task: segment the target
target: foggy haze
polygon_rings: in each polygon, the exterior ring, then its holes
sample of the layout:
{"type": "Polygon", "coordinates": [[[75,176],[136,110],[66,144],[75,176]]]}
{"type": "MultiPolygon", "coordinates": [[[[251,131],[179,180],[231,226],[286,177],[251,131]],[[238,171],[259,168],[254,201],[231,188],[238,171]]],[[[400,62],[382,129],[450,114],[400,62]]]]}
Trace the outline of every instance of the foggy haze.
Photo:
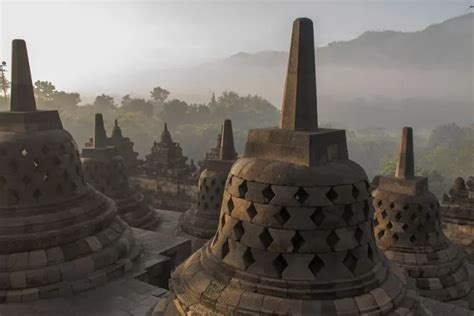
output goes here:
{"type": "MultiPolygon", "coordinates": [[[[370,30],[420,31],[429,25],[467,13],[468,1],[365,1],[360,1],[264,2],[244,1],[201,2],[189,1],[176,3],[166,2],[94,2],[36,1],[32,2],[0,1],[0,59],[10,62],[9,48],[12,38],[24,38],[29,44],[34,80],[51,80],[59,90],[80,92],[83,102],[90,102],[96,94],[107,93],[117,98],[126,93],[146,96],[151,88],[158,85],[165,87],[174,95],[195,103],[207,100],[213,91],[236,90],[242,93],[258,93],[279,107],[284,68],[279,65],[268,70],[255,70],[249,78],[243,73],[223,73],[227,68],[220,69],[217,65],[225,63],[227,58],[240,52],[287,51],[292,19],[298,16],[307,16],[315,20],[316,44],[320,47],[334,41],[351,40],[370,30]],[[255,76],[255,71],[263,71],[262,77],[255,76]],[[205,69],[190,74],[189,69],[205,69]],[[219,72],[218,78],[209,78],[219,72]]],[[[327,75],[322,67],[318,73],[319,92],[325,94],[339,94],[357,97],[366,94],[366,88],[362,89],[347,78],[357,77],[355,83],[364,80],[364,74],[350,68],[332,69],[327,75]],[[328,83],[341,80],[340,85],[328,83]]],[[[380,85],[388,89],[381,94],[400,95],[400,84],[408,96],[425,93],[414,85],[421,77],[417,72],[406,81],[406,73],[390,69],[390,81],[374,77],[375,89],[380,85]]],[[[435,79],[431,91],[440,91],[446,96],[465,94],[467,89],[460,87],[437,89],[445,83],[435,79]]],[[[448,82],[455,73],[447,73],[446,78],[448,82]]]]}

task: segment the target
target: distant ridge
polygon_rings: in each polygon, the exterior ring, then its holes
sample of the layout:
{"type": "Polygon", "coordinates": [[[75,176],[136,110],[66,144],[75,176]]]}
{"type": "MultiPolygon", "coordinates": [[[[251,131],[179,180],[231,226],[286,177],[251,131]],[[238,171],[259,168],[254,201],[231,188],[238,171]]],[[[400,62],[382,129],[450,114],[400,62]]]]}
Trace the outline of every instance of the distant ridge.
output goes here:
{"type": "MultiPolygon", "coordinates": [[[[333,42],[323,47],[317,48],[317,62],[324,65],[335,64],[349,66],[373,66],[422,68],[451,68],[464,69],[473,63],[473,41],[474,13],[469,13],[464,15],[450,19],[438,24],[431,25],[421,31],[411,32],[387,31],[368,31],[353,40],[333,42]]],[[[240,52],[227,58],[222,62],[245,67],[266,67],[287,64],[287,52],[267,50],[253,53],[240,52]]]]}

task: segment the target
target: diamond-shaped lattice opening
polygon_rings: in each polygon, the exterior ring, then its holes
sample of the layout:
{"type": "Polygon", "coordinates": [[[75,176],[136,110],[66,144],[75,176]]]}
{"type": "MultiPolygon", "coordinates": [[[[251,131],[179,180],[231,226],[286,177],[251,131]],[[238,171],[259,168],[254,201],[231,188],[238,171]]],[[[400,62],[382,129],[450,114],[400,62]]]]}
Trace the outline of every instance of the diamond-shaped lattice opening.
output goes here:
{"type": "Polygon", "coordinates": [[[378,239],[380,239],[384,236],[385,232],[384,230],[380,230],[377,234],[378,239]]]}
{"type": "Polygon", "coordinates": [[[279,224],[283,226],[290,218],[291,216],[286,208],[287,207],[282,207],[279,211],[279,212],[274,214],[274,218],[278,221],[279,224]]]}
{"type": "Polygon", "coordinates": [[[377,206],[380,207],[383,205],[383,201],[382,200],[378,200],[377,202],[377,206]]]}
{"type": "Polygon", "coordinates": [[[373,224],[374,222],[374,224],[376,228],[379,224],[378,218],[375,218],[373,224]]]}
{"type": "Polygon", "coordinates": [[[374,259],[374,253],[371,246],[369,245],[371,244],[368,244],[367,255],[370,261],[371,260],[373,263],[374,259]]]}
{"type": "Polygon", "coordinates": [[[410,218],[413,222],[417,217],[417,216],[414,212],[410,217],[410,218]]]}
{"type": "Polygon", "coordinates": [[[395,204],[393,203],[394,202],[390,203],[390,208],[393,209],[395,208],[395,204]]]}
{"type": "Polygon", "coordinates": [[[78,188],[77,184],[75,182],[71,182],[71,190],[72,192],[76,192],[78,188]]]}
{"type": "Polygon", "coordinates": [[[297,230],[296,232],[292,239],[291,240],[293,247],[293,252],[298,252],[301,247],[303,246],[304,242],[305,242],[303,238],[297,230]]]}
{"type": "Polygon", "coordinates": [[[435,204],[431,203],[429,205],[432,210],[434,209],[434,205],[435,204]]]}
{"type": "Polygon", "coordinates": [[[244,198],[248,190],[247,183],[245,180],[238,186],[239,196],[240,198],[244,198]]]}
{"type": "Polygon", "coordinates": [[[261,241],[264,248],[265,249],[266,249],[270,246],[273,241],[273,239],[271,235],[268,230],[268,229],[265,228],[261,234],[259,236],[260,241],[261,241]]]}
{"type": "Polygon", "coordinates": [[[359,244],[361,243],[363,235],[363,230],[358,226],[357,226],[354,232],[354,237],[359,244]]]}
{"type": "Polygon", "coordinates": [[[399,239],[399,237],[396,233],[392,235],[392,239],[395,241],[398,241],[399,239]]]}
{"type": "Polygon", "coordinates": [[[257,212],[255,207],[253,203],[252,202],[246,210],[247,213],[251,221],[257,214],[257,212]]]}
{"type": "Polygon", "coordinates": [[[308,267],[314,276],[317,278],[318,273],[319,273],[324,266],[324,262],[316,255],[315,255],[308,267]]]}
{"type": "Polygon", "coordinates": [[[241,241],[240,240],[245,232],[245,230],[241,221],[239,221],[234,225],[233,229],[235,237],[237,241],[241,241]]]}
{"type": "Polygon", "coordinates": [[[18,204],[19,200],[19,196],[17,192],[14,190],[9,190],[8,193],[7,197],[7,201],[8,205],[14,205],[18,204]]]}
{"type": "Polygon", "coordinates": [[[215,179],[212,179],[211,184],[211,186],[214,186],[216,182],[215,179]]]}
{"type": "Polygon", "coordinates": [[[227,207],[229,212],[230,215],[231,213],[232,212],[234,208],[234,204],[231,197],[229,197],[229,199],[227,203],[227,207]]]}
{"type": "Polygon", "coordinates": [[[29,185],[27,184],[31,183],[31,178],[29,176],[25,175],[22,179],[22,181],[24,185],[29,185]]]}
{"type": "Polygon", "coordinates": [[[247,248],[243,255],[243,261],[245,268],[245,270],[247,270],[249,266],[253,264],[255,261],[255,260],[252,254],[251,249],[252,248],[247,247],[247,248]]]}
{"type": "Polygon", "coordinates": [[[352,187],[352,195],[355,200],[357,200],[360,194],[360,192],[358,188],[354,185],[352,187]]]}
{"type": "Polygon", "coordinates": [[[418,204],[417,209],[420,213],[423,209],[423,205],[422,204],[418,204]]]}
{"type": "Polygon", "coordinates": [[[334,189],[332,186],[331,189],[326,193],[326,197],[331,201],[333,201],[338,198],[338,194],[334,189]]]}
{"type": "Polygon", "coordinates": [[[28,150],[25,148],[23,148],[20,153],[22,157],[27,157],[29,154],[28,150]]]}
{"type": "Polygon", "coordinates": [[[395,215],[395,219],[398,220],[400,220],[402,216],[401,212],[397,212],[395,215]]]}
{"type": "Polygon", "coordinates": [[[404,204],[403,207],[403,208],[406,212],[409,208],[409,205],[408,204],[404,204]]]}
{"type": "Polygon", "coordinates": [[[387,213],[386,210],[383,210],[381,213],[382,218],[385,219],[387,217],[387,213]]]}
{"type": "Polygon", "coordinates": [[[278,274],[281,279],[281,277],[284,271],[288,266],[288,264],[286,260],[281,253],[272,261],[272,265],[278,274]]]}
{"type": "Polygon", "coordinates": [[[409,239],[411,243],[415,243],[416,241],[416,236],[415,235],[411,235],[409,239]]]}
{"type": "Polygon", "coordinates": [[[425,216],[427,222],[429,222],[431,219],[431,215],[428,213],[426,213],[425,216]]]}
{"type": "Polygon", "coordinates": [[[405,222],[402,227],[402,228],[405,232],[408,228],[408,226],[405,222]]]}
{"type": "Polygon", "coordinates": [[[393,229],[393,224],[389,221],[386,226],[386,228],[390,230],[392,227],[393,229]]]}
{"type": "Polygon", "coordinates": [[[342,215],[343,218],[347,225],[348,223],[348,226],[351,222],[352,217],[353,219],[354,214],[350,205],[346,205],[344,208],[344,211],[342,215]]]}
{"type": "Polygon", "coordinates": [[[323,211],[321,207],[317,207],[313,213],[310,218],[317,227],[319,227],[323,221],[325,217],[323,211]]]}
{"type": "Polygon", "coordinates": [[[41,193],[38,189],[35,189],[32,195],[35,200],[38,201],[42,194],[41,193]]]}
{"type": "Polygon", "coordinates": [[[229,247],[228,240],[226,240],[223,244],[221,248],[221,259],[224,259],[227,255],[229,252],[229,247]]]}
{"type": "Polygon", "coordinates": [[[358,261],[356,257],[355,257],[349,250],[343,260],[343,263],[350,272],[354,274],[355,270],[356,270],[358,261]]]}
{"type": "Polygon", "coordinates": [[[294,195],[295,200],[296,200],[302,204],[308,199],[309,195],[301,186],[298,190],[294,195]]]}
{"type": "Polygon", "coordinates": [[[336,245],[339,241],[340,239],[337,234],[336,234],[334,230],[327,236],[326,241],[328,245],[331,249],[333,252],[336,245]]]}
{"type": "Polygon", "coordinates": [[[274,197],[275,195],[272,189],[271,190],[271,186],[264,187],[266,188],[262,190],[262,194],[264,198],[265,202],[265,203],[269,203],[274,197]]]}

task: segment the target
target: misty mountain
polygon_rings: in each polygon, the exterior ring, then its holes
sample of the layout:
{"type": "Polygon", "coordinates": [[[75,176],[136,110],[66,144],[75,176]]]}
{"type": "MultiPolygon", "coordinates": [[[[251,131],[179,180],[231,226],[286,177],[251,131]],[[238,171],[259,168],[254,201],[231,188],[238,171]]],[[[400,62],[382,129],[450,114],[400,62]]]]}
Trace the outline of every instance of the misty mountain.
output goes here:
{"type": "MultiPolygon", "coordinates": [[[[369,31],[350,41],[333,42],[326,46],[317,48],[316,53],[318,94],[341,98],[367,98],[383,96],[389,98],[413,98],[428,97],[432,99],[471,101],[473,88],[472,77],[474,59],[473,48],[473,34],[474,14],[470,13],[438,24],[431,25],[418,32],[369,31]]],[[[263,51],[254,53],[241,52],[227,58],[192,67],[156,71],[153,78],[158,78],[174,95],[193,102],[207,102],[211,94],[227,90],[233,90],[243,94],[251,93],[261,95],[279,107],[282,94],[288,57],[287,52],[275,51],[263,51]]],[[[148,77],[140,74],[141,83],[148,77]]]]}
{"type": "MultiPolygon", "coordinates": [[[[472,66],[473,60],[473,41],[474,13],[464,15],[453,18],[438,24],[431,25],[423,30],[414,32],[380,31],[368,31],[353,40],[333,42],[324,47],[317,48],[316,53],[317,64],[324,65],[378,67],[394,67],[428,69],[456,69],[465,70],[472,66]]],[[[287,63],[287,52],[263,51],[252,54],[243,52],[233,55],[223,62],[233,66],[252,67],[280,67],[287,63]]]]}

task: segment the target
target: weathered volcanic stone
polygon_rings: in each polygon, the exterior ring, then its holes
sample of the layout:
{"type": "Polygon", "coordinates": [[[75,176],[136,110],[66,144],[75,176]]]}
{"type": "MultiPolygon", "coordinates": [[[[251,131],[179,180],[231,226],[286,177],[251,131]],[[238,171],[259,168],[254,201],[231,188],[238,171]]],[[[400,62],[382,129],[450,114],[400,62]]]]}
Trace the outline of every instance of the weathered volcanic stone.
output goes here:
{"type": "Polygon", "coordinates": [[[219,216],[225,184],[231,167],[235,160],[237,155],[235,149],[233,140],[232,125],[230,120],[225,120],[222,132],[218,159],[208,159],[202,163],[206,168],[201,172],[198,185],[199,189],[197,204],[184,213],[180,221],[180,227],[181,231],[195,238],[195,245],[200,247],[206,241],[214,236],[219,223],[219,216]]]}
{"type": "Polygon", "coordinates": [[[443,229],[447,237],[459,245],[469,254],[474,254],[474,177],[470,176],[465,184],[464,178],[457,178],[454,185],[449,191],[449,195],[445,195],[441,204],[441,213],[444,229],[443,229]]]}
{"type": "Polygon", "coordinates": [[[96,114],[95,137],[94,141],[95,147],[91,148],[84,148],[82,151],[82,162],[84,169],[84,175],[87,182],[88,182],[103,194],[113,199],[117,206],[118,215],[131,226],[146,229],[154,229],[158,223],[158,216],[154,209],[147,204],[144,200],[144,196],[129,185],[127,171],[123,157],[120,156],[117,148],[110,146],[106,147],[104,142],[98,140],[103,139],[107,139],[105,132],[102,114],[96,114]]]}
{"type": "Polygon", "coordinates": [[[253,129],[248,136],[244,157],[236,161],[229,174],[225,187],[218,228],[214,237],[175,271],[170,282],[173,294],[166,305],[156,305],[155,315],[359,315],[376,314],[415,315],[418,304],[416,293],[402,271],[389,263],[376,246],[372,228],[373,207],[366,172],[348,157],[344,130],[317,129],[315,96],[305,96],[298,93],[316,93],[313,80],[314,62],[309,56],[314,54],[312,23],[310,19],[297,19],[294,23],[285,101],[281,129],[253,129]],[[303,117],[299,113],[310,113],[303,117]]]}
{"type": "Polygon", "coordinates": [[[0,113],[0,302],[19,302],[65,295],[80,292],[100,285],[121,275],[132,267],[132,262],[140,253],[128,225],[116,216],[116,207],[113,201],[98,192],[85,182],[81,162],[76,144],[70,134],[64,130],[57,111],[36,111],[25,41],[13,40],[12,93],[11,111],[0,113]]]}
{"type": "Polygon", "coordinates": [[[380,177],[378,187],[373,192],[375,212],[375,233],[378,245],[385,253],[387,257],[401,266],[411,277],[415,278],[417,287],[420,294],[440,301],[451,301],[463,298],[471,291],[467,272],[462,251],[447,239],[442,230],[439,211],[439,204],[435,196],[429,191],[427,178],[414,176],[414,169],[412,129],[405,127],[403,131],[400,159],[397,169],[397,176],[380,177]]]}

